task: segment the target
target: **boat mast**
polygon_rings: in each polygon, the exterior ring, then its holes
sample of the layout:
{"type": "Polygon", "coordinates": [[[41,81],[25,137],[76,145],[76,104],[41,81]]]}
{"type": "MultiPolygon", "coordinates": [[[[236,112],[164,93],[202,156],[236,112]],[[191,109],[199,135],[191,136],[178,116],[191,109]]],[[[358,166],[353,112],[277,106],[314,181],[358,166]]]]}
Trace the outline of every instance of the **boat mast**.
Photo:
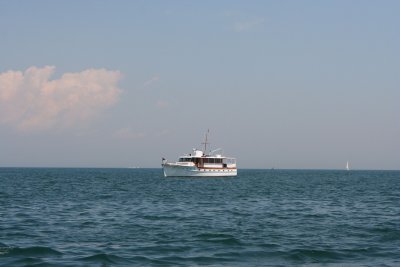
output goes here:
{"type": "Polygon", "coordinates": [[[204,155],[206,155],[207,151],[207,144],[211,144],[208,142],[208,138],[209,128],[208,130],[205,137],[205,142],[201,143],[204,144],[204,155]]]}

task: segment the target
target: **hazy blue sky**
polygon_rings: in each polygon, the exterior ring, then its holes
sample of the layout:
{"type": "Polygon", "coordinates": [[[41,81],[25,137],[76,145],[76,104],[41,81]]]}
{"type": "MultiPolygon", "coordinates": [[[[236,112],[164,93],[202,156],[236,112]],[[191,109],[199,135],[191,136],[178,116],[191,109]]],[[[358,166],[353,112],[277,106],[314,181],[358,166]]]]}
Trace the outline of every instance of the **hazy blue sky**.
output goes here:
{"type": "Polygon", "coordinates": [[[206,131],[210,128],[212,148],[223,147],[225,154],[238,158],[239,168],[344,168],[347,160],[353,169],[400,169],[400,1],[147,1],[11,1],[0,1],[0,166],[123,167],[129,166],[158,167],[162,156],[172,160],[200,145],[206,131]]]}

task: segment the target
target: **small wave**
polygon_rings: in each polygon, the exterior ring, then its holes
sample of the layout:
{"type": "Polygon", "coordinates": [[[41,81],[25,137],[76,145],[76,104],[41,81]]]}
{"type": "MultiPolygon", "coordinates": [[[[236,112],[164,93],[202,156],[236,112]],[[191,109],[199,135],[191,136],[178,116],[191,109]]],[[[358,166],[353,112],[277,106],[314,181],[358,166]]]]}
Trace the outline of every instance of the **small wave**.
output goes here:
{"type": "Polygon", "coordinates": [[[4,201],[4,202],[10,198],[10,195],[4,192],[0,192],[0,201],[4,201]]]}
{"type": "Polygon", "coordinates": [[[232,261],[229,259],[224,257],[210,256],[193,256],[189,257],[171,256],[167,256],[169,257],[163,257],[158,259],[165,262],[168,262],[175,265],[184,263],[184,262],[189,264],[191,263],[203,265],[204,264],[209,264],[227,262],[232,261]]]}
{"type": "Polygon", "coordinates": [[[397,259],[398,257],[398,246],[394,245],[392,246],[383,246],[385,247],[379,246],[370,246],[358,248],[354,248],[342,250],[340,252],[344,255],[343,257],[354,259],[361,259],[370,257],[372,258],[376,258],[397,259]]]}
{"type": "Polygon", "coordinates": [[[374,232],[375,233],[390,233],[398,231],[399,230],[395,229],[395,226],[391,227],[387,226],[381,226],[377,227],[371,227],[367,230],[374,232]]]}
{"type": "Polygon", "coordinates": [[[166,261],[162,259],[155,259],[143,256],[134,256],[130,258],[130,262],[136,264],[134,265],[139,264],[139,266],[150,266],[157,265],[166,266],[173,264],[172,267],[173,266],[177,266],[178,265],[177,263],[173,263],[169,261],[166,261]]]}
{"type": "Polygon", "coordinates": [[[16,248],[10,247],[7,251],[9,256],[21,256],[28,257],[49,256],[59,256],[63,254],[63,253],[49,247],[34,246],[34,247],[21,248],[15,247],[16,248]]]}
{"type": "Polygon", "coordinates": [[[30,257],[25,257],[23,258],[16,258],[16,259],[4,262],[1,262],[0,266],[4,267],[13,266],[43,266],[45,265],[43,261],[41,259],[30,257]],[[5,265],[2,265],[3,264],[5,265]]]}
{"type": "MultiPolygon", "coordinates": [[[[14,247],[10,247],[0,243],[0,267],[17,266],[53,266],[49,263],[44,261],[43,258],[47,258],[52,257],[54,260],[54,257],[58,258],[63,254],[56,250],[52,249],[48,247],[30,247],[24,248],[14,247]]],[[[58,267],[63,265],[57,264],[58,267]]]]}
{"type": "Polygon", "coordinates": [[[284,255],[284,253],[280,251],[275,251],[255,250],[249,250],[245,251],[237,251],[223,252],[214,254],[214,256],[220,257],[235,258],[239,259],[239,258],[244,259],[251,258],[249,259],[256,258],[264,258],[268,257],[268,258],[280,256],[284,255]]]}
{"type": "Polygon", "coordinates": [[[80,260],[98,263],[107,264],[117,264],[128,263],[129,261],[128,259],[111,254],[104,253],[100,253],[91,256],[80,258],[80,260]]]}
{"type": "Polygon", "coordinates": [[[11,250],[11,248],[6,246],[2,246],[4,245],[1,243],[0,244],[0,256],[4,255],[9,254],[9,253],[11,250]]]}
{"type": "Polygon", "coordinates": [[[80,226],[83,227],[92,227],[96,225],[96,222],[90,221],[85,221],[81,223],[80,226]]]}
{"type": "Polygon", "coordinates": [[[14,217],[17,218],[23,219],[27,218],[31,218],[32,217],[28,214],[23,212],[18,212],[14,214],[14,217]]]}
{"type": "Polygon", "coordinates": [[[133,251],[138,252],[155,252],[155,251],[159,253],[161,252],[164,253],[177,253],[186,252],[194,248],[189,246],[169,245],[156,245],[154,246],[150,246],[140,247],[133,250],[133,251]]]}
{"type": "Polygon", "coordinates": [[[338,260],[341,258],[340,253],[339,253],[332,251],[327,250],[305,249],[294,249],[289,252],[288,259],[301,262],[329,262],[333,260],[338,260]]]}
{"type": "Polygon", "coordinates": [[[104,195],[100,195],[99,198],[100,199],[108,199],[113,198],[113,195],[111,194],[102,194],[104,195]]]}
{"type": "Polygon", "coordinates": [[[23,231],[23,228],[19,227],[15,227],[7,229],[11,232],[7,233],[7,237],[11,239],[13,238],[17,238],[21,237],[27,239],[33,239],[38,237],[38,234],[34,233],[28,233],[23,231]]]}
{"type": "Polygon", "coordinates": [[[380,236],[380,241],[382,242],[391,241],[400,240],[400,230],[398,230],[394,227],[378,227],[370,230],[372,232],[379,236],[380,236]]]}
{"type": "Polygon", "coordinates": [[[219,243],[227,245],[242,245],[242,242],[233,236],[228,234],[218,233],[204,233],[196,236],[195,237],[199,238],[200,241],[211,242],[215,243],[219,243]]]}
{"type": "Polygon", "coordinates": [[[194,237],[197,237],[202,239],[217,238],[223,238],[232,237],[231,235],[222,233],[201,233],[203,234],[199,234],[194,237]]]}
{"type": "Polygon", "coordinates": [[[280,245],[272,243],[266,243],[258,245],[263,248],[269,248],[267,249],[276,248],[280,247],[280,245]]]}
{"type": "Polygon", "coordinates": [[[178,219],[178,217],[176,216],[157,215],[145,215],[144,217],[143,215],[143,219],[152,221],[167,220],[172,220],[174,221],[178,219]]]}

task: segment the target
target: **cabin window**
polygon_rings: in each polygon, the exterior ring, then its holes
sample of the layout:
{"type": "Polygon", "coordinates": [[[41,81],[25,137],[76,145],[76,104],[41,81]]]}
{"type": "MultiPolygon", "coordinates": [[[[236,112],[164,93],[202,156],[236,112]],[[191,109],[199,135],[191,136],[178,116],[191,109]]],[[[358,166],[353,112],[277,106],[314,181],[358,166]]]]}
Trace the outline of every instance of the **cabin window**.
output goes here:
{"type": "Polygon", "coordinates": [[[226,162],[229,164],[235,164],[236,162],[236,160],[232,158],[233,159],[226,159],[226,162]]]}

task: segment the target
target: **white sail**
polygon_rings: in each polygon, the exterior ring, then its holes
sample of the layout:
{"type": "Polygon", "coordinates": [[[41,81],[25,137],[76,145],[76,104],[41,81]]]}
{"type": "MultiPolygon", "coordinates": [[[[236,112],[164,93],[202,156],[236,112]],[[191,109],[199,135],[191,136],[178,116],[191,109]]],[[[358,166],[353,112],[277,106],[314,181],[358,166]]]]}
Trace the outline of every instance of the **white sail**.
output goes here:
{"type": "Polygon", "coordinates": [[[347,160],[346,166],[346,170],[349,171],[350,170],[349,167],[349,162],[347,160]]]}

